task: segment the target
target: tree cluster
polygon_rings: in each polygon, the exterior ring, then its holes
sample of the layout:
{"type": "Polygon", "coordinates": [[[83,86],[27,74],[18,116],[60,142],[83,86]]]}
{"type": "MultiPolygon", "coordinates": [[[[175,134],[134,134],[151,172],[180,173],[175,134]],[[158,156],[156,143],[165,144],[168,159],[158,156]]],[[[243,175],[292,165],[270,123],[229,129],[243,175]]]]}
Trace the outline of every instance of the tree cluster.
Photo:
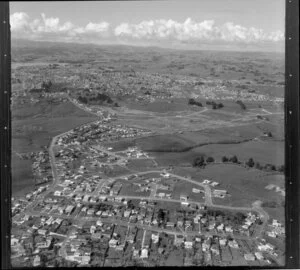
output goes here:
{"type": "Polygon", "coordinates": [[[45,92],[49,92],[52,85],[52,84],[51,80],[46,80],[48,81],[43,81],[41,85],[42,90],[47,91],[45,92]]]}
{"type": "Polygon", "coordinates": [[[202,107],[203,106],[201,102],[197,101],[192,98],[190,98],[188,102],[189,105],[196,105],[202,107]]]}
{"type": "Polygon", "coordinates": [[[108,95],[101,93],[89,95],[91,94],[86,92],[88,91],[84,91],[84,93],[80,94],[78,97],[78,101],[85,104],[92,103],[101,104],[105,102],[108,104],[114,104],[115,107],[117,107],[119,106],[117,102],[114,103],[114,101],[108,95]]]}
{"type": "Polygon", "coordinates": [[[215,161],[213,157],[207,157],[205,161],[205,159],[204,156],[198,156],[200,157],[196,157],[193,161],[193,167],[205,167],[205,165],[208,165],[206,164],[211,163],[215,161]]]}
{"type": "MultiPolygon", "coordinates": [[[[268,163],[264,165],[262,165],[258,162],[256,162],[252,159],[254,158],[249,158],[245,163],[246,166],[250,168],[255,168],[259,170],[273,171],[284,172],[285,168],[285,166],[284,165],[276,166],[274,164],[270,164],[268,163]]],[[[240,163],[238,160],[237,156],[233,155],[235,156],[229,157],[223,156],[222,158],[222,162],[225,163],[225,162],[240,163]]]]}
{"type": "Polygon", "coordinates": [[[222,162],[226,162],[239,163],[238,159],[236,155],[229,157],[223,156],[222,158],[222,162]]]}
{"type": "Polygon", "coordinates": [[[212,109],[219,109],[224,107],[223,103],[217,103],[214,101],[206,101],[207,106],[208,105],[211,105],[212,107],[212,109]]]}

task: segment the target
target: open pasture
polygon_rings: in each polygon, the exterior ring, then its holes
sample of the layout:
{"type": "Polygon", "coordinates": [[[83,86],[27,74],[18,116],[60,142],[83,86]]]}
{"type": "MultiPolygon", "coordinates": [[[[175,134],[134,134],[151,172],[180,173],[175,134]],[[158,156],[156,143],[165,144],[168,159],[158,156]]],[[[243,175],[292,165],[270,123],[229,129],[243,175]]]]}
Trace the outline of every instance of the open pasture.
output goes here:
{"type": "MultiPolygon", "coordinates": [[[[233,206],[250,206],[255,200],[268,201],[275,201],[280,203],[284,197],[275,192],[270,192],[264,188],[265,186],[274,182],[269,178],[263,178],[269,174],[253,169],[247,169],[243,167],[236,165],[230,164],[218,164],[216,165],[208,165],[205,169],[201,170],[201,174],[205,176],[209,179],[211,179],[220,183],[219,189],[226,189],[231,196],[229,201],[228,199],[228,204],[233,206]]],[[[219,199],[225,204],[227,204],[223,199],[219,199]]]]}
{"type": "Polygon", "coordinates": [[[200,154],[204,154],[207,156],[212,156],[217,161],[221,161],[223,156],[229,157],[235,155],[237,156],[239,161],[244,162],[249,160],[249,158],[253,158],[254,162],[258,162],[262,165],[269,163],[271,164],[278,165],[278,166],[284,164],[284,142],[268,140],[255,140],[234,144],[215,144],[205,145],[201,147],[194,148],[193,151],[200,154]]]}
{"type": "Polygon", "coordinates": [[[180,180],[179,182],[175,183],[174,188],[172,194],[172,198],[177,199],[179,200],[181,195],[186,196],[188,197],[188,201],[189,200],[200,202],[204,202],[204,192],[203,188],[197,185],[184,181],[180,180]],[[203,191],[199,193],[196,193],[192,192],[193,187],[194,188],[201,190],[203,191]]]}
{"type": "Polygon", "coordinates": [[[203,169],[199,169],[184,167],[174,169],[174,173],[184,176],[191,176],[192,179],[201,182],[205,179],[209,179],[221,183],[216,189],[224,189],[228,191],[231,196],[224,199],[213,198],[213,203],[231,206],[240,206],[251,207],[252,203],[257,200],[260,200],[264,202],[269,201],[274,201],[280,204],[284,198],[284,197],[275,192],[271,192],[264,188],[269,184],[278,183],[279,180],[272,180],[268,173],[252,169],[248,169],[238,165],[230,164],[216,164],[214,165],[208,165],[203,169]]]}
{"type": "Polygon", "coordinates": [[[145,171],[150,170],[155,168],[155,165],[152,159],[132,159],[128,161],[127,167],[129,170],[138,171],[145,171]]]}
{"type": "Polygon", "coordinates": [[[202,109],[201,107],[193,106],[188,105],[188,99],[170,99],[166,100],[161,100],[144,104],[139,103],[135,102],[127,102],[126,105],[129,109],[142,110],[140,111],[151,112],[161,114],[174,114],[172,115],[179,113],[183,111],[188,111],[193,110],[198,111],[202,109]]]}
{"type": "Polygon", "coordinates": [[[12,156],[12,196],[15,197],[22,196],[28,192],[31,192],[34,188],[35,182],[33,176],[31,167],[32,163],[30,160],[23,160],[21,159],[13,153],[12,156]]]}

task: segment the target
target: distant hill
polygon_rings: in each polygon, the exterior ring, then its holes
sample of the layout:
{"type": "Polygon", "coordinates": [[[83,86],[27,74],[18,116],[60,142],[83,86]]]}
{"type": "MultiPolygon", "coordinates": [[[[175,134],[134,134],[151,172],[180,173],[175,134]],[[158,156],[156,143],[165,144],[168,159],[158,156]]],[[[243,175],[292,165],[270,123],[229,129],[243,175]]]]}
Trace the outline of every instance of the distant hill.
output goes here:
{"type": "Polygon", "coordinates": [[[203,78],[208,77],[226,80],[239,80],[243,78],[251,80],[258,77],[280,82],[284,81],[284,54],[272,52],[249,52],[215,51],[205,51],[179,50],[154,47],[139,47],[124,45],[106,45],[84,44],[37,41],[30,41],[22,39],[12,39],[12,62],[25,63],[37,62],[56,63],[65,63],[82,65],[91,64],[98,66],[100,70],[108,69],[117,70],[132,70],[142,72],[191,76],[203,78]]]}

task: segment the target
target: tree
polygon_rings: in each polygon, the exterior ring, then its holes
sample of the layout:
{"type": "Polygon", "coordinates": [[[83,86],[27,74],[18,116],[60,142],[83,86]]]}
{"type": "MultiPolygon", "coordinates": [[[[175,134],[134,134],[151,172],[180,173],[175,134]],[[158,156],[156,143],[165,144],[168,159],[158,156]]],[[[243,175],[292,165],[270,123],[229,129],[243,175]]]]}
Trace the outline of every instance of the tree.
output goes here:
{"type": "Polygon", "coordinates": [[[236,155],[235,155],[228,160],[234,163],[238,163],[238,159],[236,155]]]}
{"type": "Polygon", "coordinates": [[[157,219],[164,220],[165,216],[165,214],[163,210],[164,209],[159,209],[158,212],[157,216],[159,218],[157,219]]]}
{"type": "Polygon", "coordinates": [[[283,165],[277,167],[277,171],[282,172],[286,171],[285,170],[285,166],[283,165]]]}
{"type": "Polygon", "coordinates": [[[249,159],[246,163],[247,166],[250,167],[254,167],[254,163],[253,158],[249,158],[249,159]]]}
{"type": "Polygon", "coordinates": [[[195,101],[193,98],[190,98],[188,102],[189,105],[193,105],[195,101]]]}
{"type": "Polygon", "coordinates": [[[196,167],[201,167],[205,165],[205,161],[203,156],[201,156],[196,158],[195,158],[193,162],[193,166],[196,167]]]}
{"type": "Polygon", "coordinates": [[[212,157],[208,157],[206,160],[207,164],[208,163],[214,162],[214,158],[212,157]]]}
{"type": "Polygon", "coordinates": [[[259,162],[256,162],[255,164],[255,168],[259,170],[263,169],[262,168],[262,167],[259,162]]]}
{"type": "Polygon", "coordinates": [[[217,106],[217,108],[223,108],[225,106],[221,103],[220,102],[217,106]]]}
{"type": "Polygon", "coordinates": [[[41,88],[47,92],[49,91],[52,85],[52,83],[49,79],[48,81],[45,82],[44,80],[43,83],[42,81],[41,88]]]}
{"type": "Polygon", "coordinates": [[[87,98],[85,97],[79,96],[78,99],[79,101],[85,104],[89,103],[88,102],[87,98]]]}
{"type": "Polygon", "coordinates": [[[196,105],[202,107],[202,103],[194,100],[193,98],[190,98],[188,102],[189,105],[196,105]]]}
{"type": "Polygon", "coordinates": [[[222,157],[222,162],[228,162],[228,158],[225,156],[222,157]]]}
{"type": "Polygon", "coordinates": [[[212,109],[215,109],[213,110],[217,109],[217,105],[215,104],[213,104],[212,107],[212,109]]]}

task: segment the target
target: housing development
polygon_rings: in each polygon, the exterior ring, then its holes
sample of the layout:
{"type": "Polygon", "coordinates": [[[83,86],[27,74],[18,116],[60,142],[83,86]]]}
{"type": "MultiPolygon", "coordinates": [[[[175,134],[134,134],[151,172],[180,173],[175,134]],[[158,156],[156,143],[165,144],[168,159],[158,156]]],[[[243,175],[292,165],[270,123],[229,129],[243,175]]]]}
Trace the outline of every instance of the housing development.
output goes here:
{"type": "Polygon", "coordinates": [[[90,47],[85,45],[35,43],[23,45],[19,40],[12,53],[13,178],[11,249],[13,266],[52,267],[90,266],[94,267],[127,266],[284,266],[285,238],[284,203],[285,199],[283,153],[284,136],[283,125],[283,60],[280,55],[182,51],[159,49],[99,46],[90,47]]]}

